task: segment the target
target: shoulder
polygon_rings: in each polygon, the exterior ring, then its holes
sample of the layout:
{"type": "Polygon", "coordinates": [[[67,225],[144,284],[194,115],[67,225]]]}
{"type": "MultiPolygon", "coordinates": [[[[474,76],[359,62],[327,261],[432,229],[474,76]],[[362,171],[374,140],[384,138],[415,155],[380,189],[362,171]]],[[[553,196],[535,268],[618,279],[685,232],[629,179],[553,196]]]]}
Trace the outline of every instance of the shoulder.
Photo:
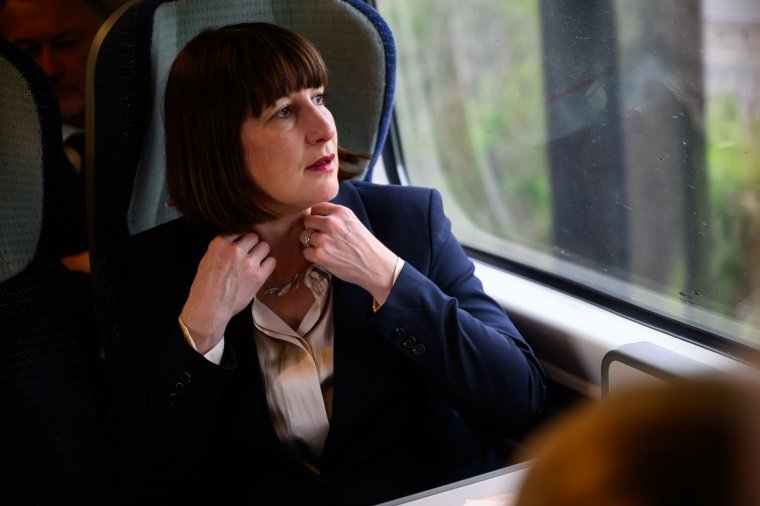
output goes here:
{"type": "Polygon", "coordinates": [[[419,266],[427,262],[418,256],[430,254],[429,246],[450,235],[450,224],[444,213],[440,195],[437,190],[430,188],[395,185],[382,185],[359,181],[349,181],[341,184],[341,190],[336,203],[349,207],[387,247],[409,261],[414,260],[419,266]]]}
{"type": "Polygon", "coordinates": [[[183,236],[184,220],[180,218],[168,222],[130,236],[130,243],[134,246],[141,247],[165,241],[170,241],[178,236],[183,236]]]}
{"type": "Polygon", "coordinates": [[[179,257],[194,257],[203,254],[211,239],[205,235],[192,228],[185,218],[181,217],[136,234],[130,238],[130,247],[134,255],[143,252],[147,252],[153,258],[157,260],[165,257],[170,261],[179,257]]]}
{"type": "Polygon", "coordinates": [[[370,199],[381,197],[395,196],[399,198],[409,197],[413,198],[428,195],[433,192],[437,192],[436,189],[410,185],[380,184],[358,180],[346,180],[341,185],[341,192],[353,192],[360,195],[364,198],[370,199]]]}
{"type": "Polygon", "coordinates": [[[208,246],[208,242],[190,226],[184,218],[179,218],[137,234],[130,238],[128,249],[128,258],[125,272],[129,275],[127,282],[135,290],[162,308],[167,304],[173,304],[167,314],[181,310],[180,301],[188,292],[200,261],[208,246]]]}
{"type": "Polygon", "coordinates": [[[421,211],[426,211],[430,208],[431,204],[440,202],[440,196],[437,190],[430,188],[404,185],[378,184],[362,181],[349,180],[342,183],[337,201],[342,204],[352,208],[358,205],[364,208],[370,216],[379,212],[384,215],[399,213],[407,214],[416,210],[421,211]]]}

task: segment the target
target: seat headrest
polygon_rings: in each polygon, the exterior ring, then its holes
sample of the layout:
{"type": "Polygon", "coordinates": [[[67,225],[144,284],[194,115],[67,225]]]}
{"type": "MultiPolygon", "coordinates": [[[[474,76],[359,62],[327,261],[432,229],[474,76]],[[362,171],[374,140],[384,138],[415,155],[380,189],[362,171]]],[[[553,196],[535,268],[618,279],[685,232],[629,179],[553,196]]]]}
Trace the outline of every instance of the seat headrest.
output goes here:
{"type": "Polygon", "coordinates": [[[138,164],[128,216],[129,233],[135,234],[178,216],[178,212],[167,205],[168,197],[164,181],[164,141],[162,117],[162,100],[169,69],[179,50],[196,35],[206,28],[251,21],[269,22],[283,26],[309,39],[317,46],[326,62],[329,74],[329,105],[337,124],[339,142],[342,147],[371,155],[373,159],[354,169],[367,175],[379,156],[388,128],[395,81],[395,48],[390,30],[377,12],[360,0],[280,0],[258,1],[222,0],[176,0],[172,1],[156,1],[152,19],[149,89],[150,113],[138,164]]]}
{"type": "Polygon", "coordinates": [[[44,185],[43,162],[43,129],[34,89],[31,81],[34,62],[10,43],[0,40],[0,216],[0,281],[4,281],[22,272],[34,257],[42,231],[44,185]]]}

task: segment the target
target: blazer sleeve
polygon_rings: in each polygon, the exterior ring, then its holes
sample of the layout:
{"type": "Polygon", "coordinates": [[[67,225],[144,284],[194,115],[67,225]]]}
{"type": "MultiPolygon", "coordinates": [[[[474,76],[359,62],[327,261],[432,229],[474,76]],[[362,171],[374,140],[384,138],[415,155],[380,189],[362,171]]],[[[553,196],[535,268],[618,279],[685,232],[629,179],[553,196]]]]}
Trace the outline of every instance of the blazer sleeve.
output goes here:
{"type": "Polygon", "coordinates": [[[481,429],[499,435],[511,434],[528,426],[542,410],[545,388],[545,375],[534,353],[501,307],[485,293],[480,281],[474,274],[474,265],[452,233],[450,222],[444,214],[440,194],[435,190],[429,190],[426,215],[403,218],[406,224],[420,219],[428,228],[414,231],[415,241],[389,241],[397,246],[396,251],[406,262],[387,300],[370,321],[375,329],[414,364],[431,389],[447,400],[459,413],[481,429]]]}
{"type": "Polygon", "coordinates": [[[192,477],[202,478],[219,399],[235,365],[231,349],[226,354],[220,367],[208,361],[185,342],[177,319],[192,276],[192,258],[186,269],[180,262],[175,246],[149,238],[136,241],[130,250],[131,268],[124,282],[126,287],[121,316],[122,321],[118,354],[118,385],[108,423],[111,435],[114,473],[120,492],[140,497],[152,494],[160,496],[193,484],[183,483],[192,477]]]}

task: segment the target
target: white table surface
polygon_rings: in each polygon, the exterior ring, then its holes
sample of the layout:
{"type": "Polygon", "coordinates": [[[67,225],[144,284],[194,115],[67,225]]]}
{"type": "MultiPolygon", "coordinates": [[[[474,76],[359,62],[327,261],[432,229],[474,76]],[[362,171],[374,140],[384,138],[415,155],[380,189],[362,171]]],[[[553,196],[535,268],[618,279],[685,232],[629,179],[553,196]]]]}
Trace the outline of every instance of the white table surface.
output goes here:
{"type": "Polygon", "coordinates": [[[393,506],[397,505],[414,506],[479,506],[494,505],[507,506],[511,505],[526,473],[529,463],[524,462],[518,464],[426,491],[384,503],[377,506],[393,506]],[[493,498],[490,502],[487,498],[493,498]]]}

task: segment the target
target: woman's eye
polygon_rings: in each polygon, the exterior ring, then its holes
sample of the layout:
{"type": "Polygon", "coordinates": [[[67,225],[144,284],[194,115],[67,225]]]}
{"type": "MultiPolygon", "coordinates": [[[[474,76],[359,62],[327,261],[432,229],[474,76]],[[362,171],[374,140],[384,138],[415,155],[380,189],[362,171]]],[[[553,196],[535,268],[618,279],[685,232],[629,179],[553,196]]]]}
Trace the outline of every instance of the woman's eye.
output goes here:
{"type": "Polygon", "coordinates": [[[275,112],[275,117],[279,119],[284,119],[289,117],[292,112],[292,108],[291,106],[287,106],[275,112]]]}
{"type": "Polygon", "coordinates": [[[313,102],[317,105],[324,105],[325,99],[325,94],[323,93],[319,93],[313,96],[313,102]]]}

